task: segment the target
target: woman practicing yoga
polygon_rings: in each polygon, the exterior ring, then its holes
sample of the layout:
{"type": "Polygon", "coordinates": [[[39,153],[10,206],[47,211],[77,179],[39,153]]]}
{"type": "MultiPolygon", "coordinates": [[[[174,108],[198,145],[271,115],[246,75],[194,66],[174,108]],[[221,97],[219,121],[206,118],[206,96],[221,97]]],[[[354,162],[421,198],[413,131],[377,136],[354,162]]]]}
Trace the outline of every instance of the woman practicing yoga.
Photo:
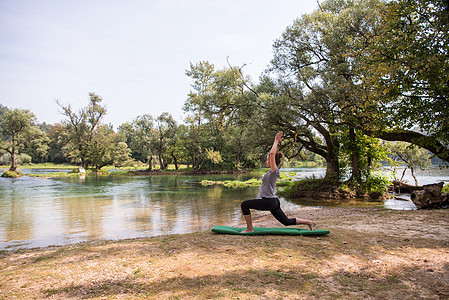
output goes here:
{"type": "Polygon", "coordinates": [[[259,194],[258,199],[248,200],[242,202],[241,207],[244,218],[246,222],[247,226],[243,233],[254,231],[251,218],[250,209],[265,210],[269,210],[274,217],[285,226],[304,224],[308,225],[309,229],[313,230],[316,224],[314,221],[295,218],[288,218],[280,207],[280,202],[275,193],[276,181],[280,176],[280,172],[278,166],[283,156],[282,152],[278,152],[277,149],[278,144],[282,139],[282,130],[276,134],[273,145],[267,157],[266,164],[269,169],[267,173],[262,178],[262,183],[259,194]]]}

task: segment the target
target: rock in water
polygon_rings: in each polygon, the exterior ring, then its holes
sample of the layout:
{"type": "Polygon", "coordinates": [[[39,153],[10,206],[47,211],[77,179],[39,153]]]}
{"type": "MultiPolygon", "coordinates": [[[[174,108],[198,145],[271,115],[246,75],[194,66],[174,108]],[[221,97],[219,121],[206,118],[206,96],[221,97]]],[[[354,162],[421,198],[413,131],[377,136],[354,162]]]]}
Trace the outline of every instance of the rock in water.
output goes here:
{"type": "Polygon", "coordinates": [[[416,206],[420,209],[437,208],[444,208],[449,205],[448,198],[447,194],[443,194],[442,189],[444,184],[445,183],[441,182],[436,184],[423,185],[423,190],[413,191],[411,194],[411,199],[416,206]]]}

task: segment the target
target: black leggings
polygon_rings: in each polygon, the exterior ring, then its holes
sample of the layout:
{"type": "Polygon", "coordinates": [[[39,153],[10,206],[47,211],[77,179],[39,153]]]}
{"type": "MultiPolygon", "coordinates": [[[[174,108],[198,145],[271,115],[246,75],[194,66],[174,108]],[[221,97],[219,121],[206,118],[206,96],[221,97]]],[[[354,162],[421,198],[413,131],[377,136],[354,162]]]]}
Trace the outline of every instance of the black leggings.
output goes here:
{"type": "Polygon", "coordinates": [[[281,223],[286,226],[292,225],[296,225],[296,218],[288,218],[285,214],[280,207],[280,202],[278,198],[264,198],[260,199],[255,199],[243,201],[241,204],[241,207],[243,215],[250,215],[250,209],[254,209],[261,210],[270,211],[273,216],[281,223]]]}

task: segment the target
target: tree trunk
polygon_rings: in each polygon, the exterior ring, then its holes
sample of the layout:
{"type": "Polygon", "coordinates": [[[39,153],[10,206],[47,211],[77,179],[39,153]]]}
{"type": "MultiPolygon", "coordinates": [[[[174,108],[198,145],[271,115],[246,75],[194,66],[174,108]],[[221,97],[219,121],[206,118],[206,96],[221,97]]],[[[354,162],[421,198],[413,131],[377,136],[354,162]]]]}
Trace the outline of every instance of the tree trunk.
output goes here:
{"type": "Polygon", "coordinates": [[[416,187],[417,185],[418,187],[418,181],[415,175],[414,168],[411,167],[410,170],[411,168],[411,174],[414,179],[416,187]]]}
{"type": "Polygon", "coordinates": [[[424,188],[421,186],[411,185],[403,182],[401,181],[394,180],[392,183],[393,185],[392,187],[394,192],[399,193],[411,193],[418,190],[422,190],[424,188]]]}
{"type": "Polygon", "coordinates": [[[350,147],[351,151],[352,169],[351,179],[354,180],[359,183],[361,182],[360,167],[360,157],[357,148],[357,144],[355,130],[354,128],[350,128],[349,133],[350,143],[350,147]]]}
{"type": "Polygon", "coordinates": [[[177,158],[175,156],[173,151],[172,150],[171,155],[174,161],[175,169],[178,170],[177,158]]]}
{"type": "Polygon", "coordinates": [[[151,155],[149,158],[148,167],[147,171],[152,171],[152,162],[153,158],[151,155]]]}
{"type": "Polygon", "coordinates": [[[332,143],[332,139],[328,139],[327,147],[322,146],[318,145],[314,142],[308,142],[302,139],[298,139],[303,146],[308,150],[319,155],[325,159],[326,163],[326,171],[325,178],[331,179],[331,178],[339,180],[340,176],[339,167],[338,153],[337,151],[339,146],[335,147],[332,143]]]}
{"type": "Polygon", "coordinates": [[[339,179],[340,175],[339,170],[339,166],[338,159],[333,155],[328,155],[325,157],[326,163],[326,171],[325,178],[330,179],[339,179]]]}
{"type": "Polygon", "coordinates": [[[160,169],[163,170],[165,169],[165,165],[163,160],[161,152],[160,151],[158,157],[159,159],[160,169]]]}
{"type": "Polygon", "coordinates": [[[339,143],[337,139],[333,137],[329,130],[320,124],[318,123],[313,123],[312,126],[324,137],[325,145],[318,144],[315,140],[312,135],[305,135],[306,138],[302,138],[298,136],[295,136],[295,141],[297,141],[308,150],[321,156],[326,160],[326,173],[325,178],[339,180],[340,176],[338,155],[339,147],[339,143]]]}
{"type": "Polygon", "coordinates": [[[13,136],[12,139],[12,151],[10,152],[11,156],[11,166],[10,171],[16,172],[17,170],[17,166],[15,152],[16,154],[15,141],[15,136],[13,136]]]}
{"type": "Polygon", "coordinates": [[[327,163],[326,172],[325,178],[340,180],[340,169],[338,156],[339,146],[338,141],[336,141],[329,133],[328,136],[325,136],[327,146],[326,163],[327,163]]]}
{"type": "Polygon", "coordinates": [[[81,164],[84,169],[87,169],[88,168],[88,164],[86,159],[82,157],[81,160],[81,164]]]}
{"type": "Polygon", "coordinates": [[[400,181],[402,181],[405,175],[407,168],[408,167],[405,167],[403,173],[402,171],[402,175],[400,181]]]}
{"type": "Polygon", "coordinates": [[[14,146],[11,154],[11,164],[10,171],[12,171],[16,172],[17,170],[17,166],[15,152],[15,148],[14,146]]]}

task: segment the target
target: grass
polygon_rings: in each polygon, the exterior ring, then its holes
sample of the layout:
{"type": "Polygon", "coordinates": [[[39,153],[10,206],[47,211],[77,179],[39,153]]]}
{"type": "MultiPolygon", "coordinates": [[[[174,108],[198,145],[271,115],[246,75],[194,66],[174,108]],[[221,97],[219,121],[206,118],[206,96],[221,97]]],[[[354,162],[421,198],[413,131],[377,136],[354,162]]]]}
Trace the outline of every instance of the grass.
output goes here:
{"type": "Polygon", "coordinates": [[[13,171],[6,170],[2,172],[1,177],[12,178],[16,178],[21,177],[25,174],[19,171],[21,170],[13,171]]]}
{"type": "MultiPolygon", "coordinates": [[[[391,211],[373,209],[322,209],[295,212],[318,221],[320,228],[331,230],[331,235],[323,237],[261,236],[246,237],[214,234],[209,231],[180,235],[174,235],[119,241],[102,241],[57,247],[52,247],[0,253],[0,298],[40,299],[48,297],[55,299],[79,298],[98,299],[134,299],[139,298],[162,299],[380,299],[444,299],[449,297],[449,235],[447,231],[449,210],[391,211]]],[[[277,224],[267,214],[254,221],[269,226],[277,224]]]]}
{"type": "MultiPolygon", "coordinates": [[[[260,177],[256,178],[252,178],[248,180],[244,181],[234,180],[217,181],[209,180],[202,180],[201,183],[203,186],[216,185],[222,185],[226,187],[237,188],[241,188],[253,186],[260,186],[261,182],[261,171],[257,170],[250,174],[256,175],[260,175],[260,177]]],[[[282,172],[280,178],[277,182],[277,186],[288,186],[293,180],[293,176],[295,176],[297,172],[282,172]]]]}
{"type": "Polygon", "coordinates": [[[239,188],[253,186],[260,186],[261,182],[260,179],[254,178],[245,181],[231,180],[221,181],[203,180],[201,181],[201,185],[205,186],[214,185],[222,185],[226,187],[239,188]]]}
{"type": "MultiPolygon", "coordinates": [[[[45,178],[54,177],[77,177],[81,175],[85,175],[87,176],[91,175],[98,176],[107,176],[111,175],[115,176],[128,175],[133,175],[129,172],[139,171],[143,171],[147,170],[148,166],[147,165],[139,164],[138,166],[130,167],[121,167],[118,169],[113,166],[105,166],[101,168],[99,173],[97,173],[92,169],[88,169],[86,174],[75,172],[51,172],[55,169],[68,170],[77,170],[79,166],[64,164],[43,163],[45,164],[33,164],[21,165],[17,167],[20,169],[45,169],[50,172],[38,174],[27,174],[27,176],[34,177],[41,177],[45,178]]],[[[188,172],[192,170],[189,168],[185,165],[180,165],[178,170],[176,170],[174,165],[168,165],[168,169],[161,171],[167,174],[179,172],[188,172]]],[[[8,165],[0,165],[0,170],[7,170],[11,167],[8,165]]],[[[153,168],[154,171],[159,170],[158,168],[153,168]]]]}
{"type": "MultiPolygon", "coordinates": [[[[33,164],[19,165],[18,168],[23,169],[70,169],[77,168],[77,166],[64,164],[46,163],[42,163],[44,164],[33,164]]],[[[9,169],[10,167],[10,165],[0,165],[0,169],[9,169]]]]}

